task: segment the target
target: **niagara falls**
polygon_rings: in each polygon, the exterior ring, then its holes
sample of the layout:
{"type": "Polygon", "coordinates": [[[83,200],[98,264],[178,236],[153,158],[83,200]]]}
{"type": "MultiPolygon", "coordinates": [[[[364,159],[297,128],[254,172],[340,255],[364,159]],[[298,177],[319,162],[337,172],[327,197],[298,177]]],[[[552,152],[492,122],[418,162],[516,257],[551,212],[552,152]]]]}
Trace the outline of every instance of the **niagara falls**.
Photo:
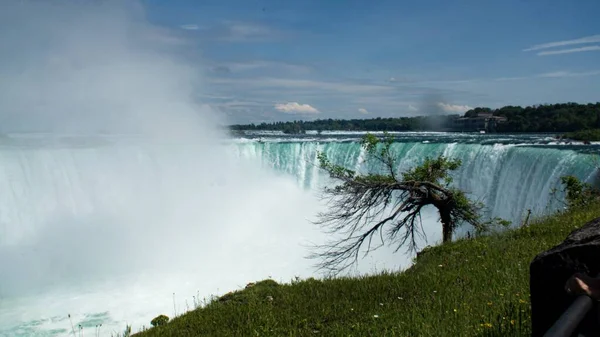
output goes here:
{"type": "MultiPolygon", "coordinates": [[[[468,27],[473,44],[465,55],[447,45],[446,39],[459,39],[464,29],[443,33],[446,25],[436,24],[432,31],[409,19],[399,24],[390,13],[403,13],[402,5],[320,5],[312,1],[287,5],[266,0],[258,3],[137,0],[68,1],[8,0],[0,3],[0,336],[123,336],[140,332],[164,331],[164,335],[206,335],[186,330],[153,330],[196,326],[193,317],[208,309],[232,317],[231,330],[220,322],[212,334],[283,335],[329,334],[428,335],[400,323],[423,314],[410,312],[410,306],[385,329],[376,330],[388,297],[400,303],[413,295],[395,292],[396,280],[383,287],[385,296],[373,295],[373,310],[363,313],[353,296],[363,288],[335,288],[336,283],[398,273],[399,280],[418,272],[422,252],[451,247],[443,236],[440,204],[423,202],[434,193],[421,187],[432,185],[453,203],[456,195],[482,206],[475,220],[502,219],[506,226],[488,237],[507,235],[569,212],[596,212],[600,164],[600,139],[593,139],[600,128],[600,103],[589,103],[598,99],[598,59],[586,58],[573,65],[550,63],[552,57],[585,54],[578,50],[556,51],[551,48],[600,42],[597,36],[575,30],[572,36],[590,35],[582,40],[539,42],[542,33],[521,36],[511,61],[498,61],[501,50],[476,58],[481,38],[468,27]],[[342,196],[375,182],[382,189],[400,185],[408,193],[404,204],[418,205],[420,230],[413,249],[385,243],[383,230],[369,238],[378,249],[359,245],[351,268],[332,276],[319,269],[314,250],[344,235],[325,231],[318,224],[323,213],[344,205],[324,201],[323,190],[342,196]],[[285,291],[269,293],[271,280],[278,288],[303,289],[313,282],[324,282],[329,295],[339,293],[339,302],[330,303],[331,310],[310,308],[281,317],[323,294],[317,290],[291,305],[278,304],[285,291]],[[422,40],[402,37],[410,28],[423,30],[423,37],[445,48],[420,52],[422,40]],[[261,295],[259,305],[274,306],[278,314],[253,313],[252,290],[261,295]],[[586,194],[583,201],[569,192],[565,177],[571,177],[586,194]],[[406,177],[423,177],[422,167],[443,172],[424,183],[406,177]],[[307,312],[320,312],[327,317],[315,322],[307,312]],[[399,38],[406,49],[387,47],[399,38]],[[363,50],[351,41],[361,41],[372,47],[363,50]],[[165,323],[152,320],[166,314],[165,323]],[[243,309],[226,309],[238,302],[243,309]]],[[[468,310],[435,298],[454,285],[438,284],[426,295],[414,295],[414,304],[433,298],[442,318],[468,310]]],[[[451,244],[486,242],[487,237],[461,221],[459,213],[451,244]]],[[[406,5],[406,10],[429,22],[422,5],[406,5]]],[[[384,207],[396,207],[403,195],[391,191],[384,207]]],[[[511,281],[524,275],[515,262],[511,281]]],[[[488,247],[468,258],[484,260],[488,247]]],[[[433,270],[445,270],[446,262],[432,262],[433,270]]],[[[494,311],[493,301],[486,299],[481,306],[494,311]]],[[[473,329],[487,329],[487,317],[473,329]]],[[[515,297],[514,303],[525,305],[527,300],[515,297]]],[[[458,285],[469,283],[452,274],[458,285]]],[[[377,194],[366,192],[355,201],[377,194]]],[[[590,1],[588,12],[599,7],[590,1]]]]}

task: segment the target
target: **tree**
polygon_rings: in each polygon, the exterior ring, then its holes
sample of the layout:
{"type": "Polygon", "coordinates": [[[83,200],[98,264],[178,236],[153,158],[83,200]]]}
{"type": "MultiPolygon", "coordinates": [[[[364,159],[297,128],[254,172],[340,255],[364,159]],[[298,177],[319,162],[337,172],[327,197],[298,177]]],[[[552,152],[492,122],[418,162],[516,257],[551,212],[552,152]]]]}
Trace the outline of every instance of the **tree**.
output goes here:
{"type": "MultiPolygon", "coordinates": [[[[560,178],[563,189],[561,190],[564,194],[564,204],[566,209],[589,207],[600,200],[600,156],[595,157],[596,162],[595,175],[591,183],[587,183],[580,180],[576,177],[571,175],[567,175],[560,178]]],[[[553,189],[550,194],[556,198],[558,193],[558,189],[553,189]]]]}
{"type": "Polygon", "coordinates": [[[460,160],[454,160],[441,156],[434,158],[426,158],[423,164],[398,175],[396,171],[397,166],[395,158],[391,152],[393,138],[386,133],[382,140],[371,134],[367,134],[361,141],[361,145],[366,151],[366,161],[374,161],[383,168],[383,173],[372,173],[362,174],[332,163],[323,152],[318,154],[320,167],[329,173],[331,177],[340,182],[337,186],[323,188],[324,198],[328,200],[328,211],[319,213],[317,222],[330,234],[342,234],[342,238],[321,246],[321,252],[314,254],[312,258],[321,258],[320,267],[335,273],[340,272],[357,261],[362,247],[366,244],[367,249],[365,255],[372,250],[371,246],[374,236],[379,234],[383,246],[386,237],[389,242],[397,245],[396,251],[408,243],[408,252],[417,250],[417,236],[423,236],[421,213],[424,207],[432,206],[437,209],[442,227],[443,244],[451,241],[453,233],[460,224],[466,223],[474,227],[479,232],[484,230],[497,221],[504,225],[508,223],[499,219],[483,222],[480,213],[483,204],[470,201],[462,191],[456,188],[450,187],[452,180],[449,173],[461,165],[460,160]]]}

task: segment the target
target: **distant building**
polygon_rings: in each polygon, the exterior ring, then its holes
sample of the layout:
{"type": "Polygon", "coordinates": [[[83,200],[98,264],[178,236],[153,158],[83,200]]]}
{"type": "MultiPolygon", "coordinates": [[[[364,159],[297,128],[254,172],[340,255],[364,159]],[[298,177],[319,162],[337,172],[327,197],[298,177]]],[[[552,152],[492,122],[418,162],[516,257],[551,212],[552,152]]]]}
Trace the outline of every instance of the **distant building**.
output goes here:
{"type": "Polygon", "coordinates": [[[495,116],[491,113],[479,113],[474,117],[462,117],[454,119],[452,124],[454,131],[470,132],[474,132],[481,131],[491,132],[495,131],[497,125],[503,123],[507,121],[506,117],[499,116],[495,116]]]}

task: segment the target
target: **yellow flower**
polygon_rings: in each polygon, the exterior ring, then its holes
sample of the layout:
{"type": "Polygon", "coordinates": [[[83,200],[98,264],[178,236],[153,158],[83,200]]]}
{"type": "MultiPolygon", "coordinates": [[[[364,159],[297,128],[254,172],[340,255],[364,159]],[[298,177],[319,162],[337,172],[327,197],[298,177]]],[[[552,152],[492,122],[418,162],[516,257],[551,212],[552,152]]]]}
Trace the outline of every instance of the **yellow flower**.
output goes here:
{"type": "Polygon", "coordinates": [[[455,308],[453,311],[456,313],[458,310],[455,308]]]}
{"type": "Polygon", "coordinates": [[[516,324],[515,323],[515,320],[511,320],[510,323],[512,325],[516,324]]]}

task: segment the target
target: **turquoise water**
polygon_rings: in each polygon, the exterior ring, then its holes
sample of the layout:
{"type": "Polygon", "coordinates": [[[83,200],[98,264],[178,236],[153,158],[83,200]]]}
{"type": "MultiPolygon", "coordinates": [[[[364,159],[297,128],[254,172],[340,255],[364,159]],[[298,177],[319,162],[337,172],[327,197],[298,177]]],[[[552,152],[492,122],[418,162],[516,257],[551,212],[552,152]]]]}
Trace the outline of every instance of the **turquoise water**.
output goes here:
{"type": "MultiPolygon", "coordinates": [[[[120,331],[129,323],[136,332],[159,314],[180,314],[192,306],[193,297],[200,298],[241,288],[248,282],[270,277],[286,282],[297,276],[313,276],[313,261],[307,261],[307,242],[321,242],[326,237],[309,223],[320,208],[314,194],[331,180],[316,167],[316,153],[322,150],[335,162],[360,171],[378,169],[363,162],[364,154],[359,145],[360,133],[331,133],[322,135],[288,136],[277,134],[252,134],[236,139],[223,139],[220,146],[208,148],[195,144],[163,144],[130,137],[51,137],[47,135],[18,135],[0,143],[0,262],[3,281],[0,285],[0,336],[72,336],[70,313],[77,334],[79,324],[84,328],[84,335],[95,335],[97,325],[102,324],[101,337],[120,331]]],[[[550,135],[495,135],[432,133],[395,134],[397,141],[392,148],[398,161],[398,172],[417,165],[426,157],[442,154],[462,160],[463,164],[454,174],[454,183],[487,205],[489,215],[500,216],[518,223],[528,208],[538,215],[561,207],[560,201],[549,198],[550,190],[559,187],[559,176],[571,174],[588,181],[593,179],[599,145],[567,144],[558,142],[550,135]]],[[[398,269],[410,265],[411,255],[393,253],[390,249],[379,251],[360,262],[357,272],[365,273],[384,268],[398,269]]],[[[429,244],[436,243],[440,236],[435,213],[423,215],[429,244]]]]}
{"type": "MultiPolygon", "coordinates": [[[[550,197],[551,189],[560,188],[560,176],[573,175],[583,180],[590,181],[594,178],[595,169],[599,163],[596,154],[600,152],[600,144],[588,145],[559,143],[550,135],[492,135],[441,133],[399,133],[394,135],[397,141],[392,147],[398,164],[398,173],[420,164],[426,158],[441,155],[462,160],[462,165],[453,175],[455,186],[467,191],[473,199],[482,200],[487,206],[489,215],[502,217],[517,224],[530,208],[535,215],[554,210],[562,206],[561,201],[550,197]]],[[[360,171],[381,169],[363,162],[364,154],[359,142],[360,134],[344,133],[334,133],[320,136],[287,137],[279,135],[253,135],[238,140],[232,151],[237,156],[258,161],[265,167],[270,167],[294,177],[299,186],[308,189],[317,189],[330,182],[325,174],[317,168],[316,152],[324,152],[335,163],[360,171]]]]}

